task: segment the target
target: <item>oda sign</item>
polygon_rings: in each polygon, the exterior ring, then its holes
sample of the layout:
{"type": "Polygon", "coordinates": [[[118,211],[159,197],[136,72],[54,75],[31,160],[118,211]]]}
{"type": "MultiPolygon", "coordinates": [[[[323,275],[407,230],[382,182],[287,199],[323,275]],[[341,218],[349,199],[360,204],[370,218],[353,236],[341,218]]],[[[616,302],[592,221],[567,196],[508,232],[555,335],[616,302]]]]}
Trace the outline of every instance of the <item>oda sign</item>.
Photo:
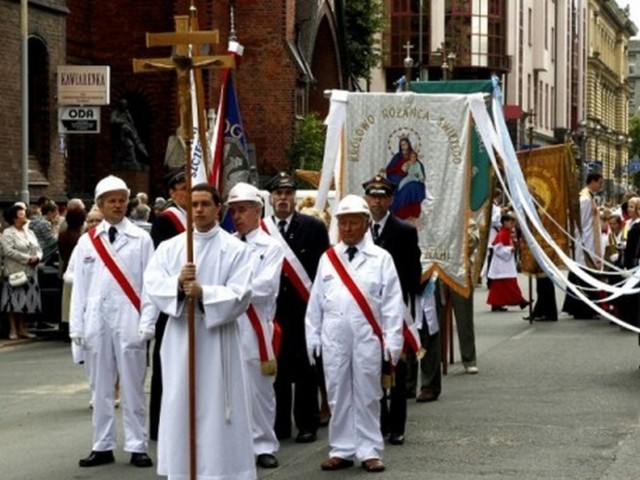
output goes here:
{"type": "Polygon", "coordinates": [[[59,107],[59,133],[100,133],[100,107],[93,106],[89,107],[71,106],[59,107]]]}

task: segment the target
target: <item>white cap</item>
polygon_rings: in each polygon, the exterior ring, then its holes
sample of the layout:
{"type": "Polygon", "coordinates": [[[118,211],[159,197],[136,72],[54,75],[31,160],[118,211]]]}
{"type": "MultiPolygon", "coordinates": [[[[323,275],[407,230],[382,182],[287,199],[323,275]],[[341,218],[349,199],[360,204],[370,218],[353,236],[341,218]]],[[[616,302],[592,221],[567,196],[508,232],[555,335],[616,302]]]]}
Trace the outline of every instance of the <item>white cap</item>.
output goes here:
{"type": "Polygon", "coordinates": [[[338,216],[345,214],[352,214],[357,213],[364,214],[370,217],[370,210],[368,205],[365,200],[361,197],[353,194],[349,194],[342,199],[339,204],[335,215],[338,216]]]}
{"type": "Polygon", "coordinates": [[[109,175],[98,182],[95,188],[95,202],[97,203],[98,199],[104,194],[108,192],[117,191],[125,191],[129,197],[130,191],[125,182],[121,178],[111,175],[109,175]]]}
{"type": "Polygon", "coordinates": [[[259,190],[254,186],[243,182],[239,182],[230,190],[228,196],[226,204],[228,205],[234,203],[246,201],[258,203],[258,204],[262,205],[262,199],[260,195],[259,190]]]}

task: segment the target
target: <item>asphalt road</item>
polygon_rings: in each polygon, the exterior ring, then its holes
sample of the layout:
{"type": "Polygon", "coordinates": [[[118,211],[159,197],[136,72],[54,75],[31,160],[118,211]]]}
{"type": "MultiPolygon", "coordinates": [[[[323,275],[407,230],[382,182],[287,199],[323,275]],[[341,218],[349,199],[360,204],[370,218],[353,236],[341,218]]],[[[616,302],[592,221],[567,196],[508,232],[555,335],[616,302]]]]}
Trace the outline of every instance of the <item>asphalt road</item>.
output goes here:
{"type": "MultiPolygon", "coordinates": [[[[388,470],[374,477],[378,479],[640,479],[640,369],[640,349],[637,336],[601,321],[579,321],[561,317],[559,322],[529,325],[517,309],[504,313],[491,313],[485,304],[486,290],[480,287],[475,294],[479,375],[466,375],[459,363],[452,366],[443,381],[443,393],[438,401],[427,405],[410,402],[406,444],[402,446],[386,446],[384,458],[388,470]]],[[[156,479],[155,469],[136,469],[128,464],[129,456],[121,450],[116,452],[116,464],[89,469],[78,468],[77,460],[90,452],[91,414],[88,406],[89,392],[82,368],[72,364],[69,345],[56,340],[16,344],[0,340],[0,479],[156,479]]],[[[302,445],[284,441],[278,456],[281,468],[259,472],[260,478],[272,480],[297,479],[341,479],[371,475],[357,467],[339,472],[321,472],[319,466],[327,454],[327,429],[322,429],[317,443],[302,445]]],[[[155,444],[151,444],[150,454],[155,460],[155,444]]]]}

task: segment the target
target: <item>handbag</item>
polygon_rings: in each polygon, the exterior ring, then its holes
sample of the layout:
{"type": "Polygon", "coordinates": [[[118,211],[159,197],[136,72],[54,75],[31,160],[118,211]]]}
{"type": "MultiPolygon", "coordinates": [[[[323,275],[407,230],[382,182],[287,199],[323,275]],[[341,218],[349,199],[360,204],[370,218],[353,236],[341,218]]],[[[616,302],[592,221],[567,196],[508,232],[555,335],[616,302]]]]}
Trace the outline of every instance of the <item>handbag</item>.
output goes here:
{"type": "Polygon", "coordinates": [[[9,283],[12,287],[19,287],[24,285],[28,282],[28,278],[26,273],[23,271],[22,271],[10,274],[8,279],[9,283]]]}

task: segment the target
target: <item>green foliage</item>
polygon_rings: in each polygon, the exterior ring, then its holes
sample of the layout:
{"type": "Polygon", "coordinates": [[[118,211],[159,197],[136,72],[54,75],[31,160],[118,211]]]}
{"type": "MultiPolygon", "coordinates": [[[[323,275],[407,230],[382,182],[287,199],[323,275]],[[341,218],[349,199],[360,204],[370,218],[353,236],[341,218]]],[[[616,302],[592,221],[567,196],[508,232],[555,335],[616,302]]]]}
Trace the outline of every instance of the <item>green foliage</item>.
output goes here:
{"type": "Polygon", "coordinates": [[[297,168],[317,171],[321,169],[324,151],[325,132],[325,128],[323,123],[316,112],[310,112],[297,121],[296,130],[293,142],[286,152],[291,172],[297,168]]]}
{"type": "Polygon", "coordinates": [[[368,83],[371,78],[371,70],[378,65],[381,59],[380,45],[376,36],[382,33],[384,23],[382,5],[381,0],[347,0],[345,4],[346,39],[347,59],[349,66],[349,71],[354,83],[359,79],[365,79],[368,83]]]}
{"type": "Polygon", "coordinates": [[[629,120],[629,134],[632,140],[629,157],[640,156],[640,114],[637,114],[629,120]]]}

